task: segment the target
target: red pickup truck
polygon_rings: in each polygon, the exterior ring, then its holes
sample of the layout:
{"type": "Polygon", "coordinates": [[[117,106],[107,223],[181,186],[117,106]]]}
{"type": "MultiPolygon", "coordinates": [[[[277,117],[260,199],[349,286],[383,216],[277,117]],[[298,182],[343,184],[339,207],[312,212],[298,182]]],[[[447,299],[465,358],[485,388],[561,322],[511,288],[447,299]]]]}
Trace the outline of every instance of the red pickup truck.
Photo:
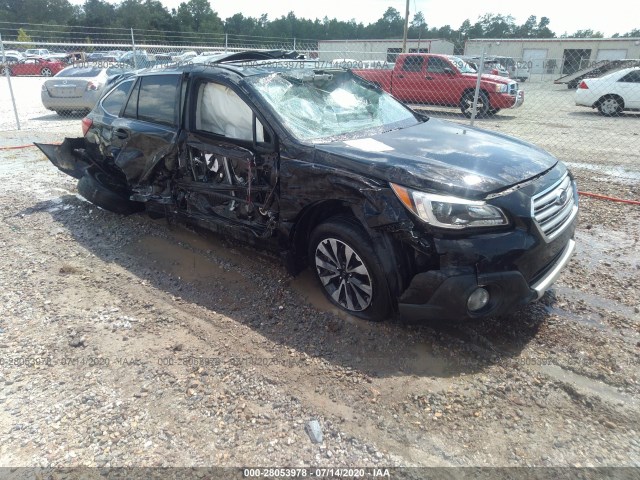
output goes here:
{"type": "MultiPolygon", "coordinates": [[[[378,86],[403,102],[453,107],[459,107],[466,116],[471,116],[477,77],[476,70],[460,58],[450,55],[428,54],[399,54],[393,69],[353,69],[354,73],[378,86]]],[[[502,76],[482,74],[476,114],[480,117],[494,114],[504,108],[515,108],[521,106],[524,101],[524,92],[518,89],[518,83],[502,76]]]]}

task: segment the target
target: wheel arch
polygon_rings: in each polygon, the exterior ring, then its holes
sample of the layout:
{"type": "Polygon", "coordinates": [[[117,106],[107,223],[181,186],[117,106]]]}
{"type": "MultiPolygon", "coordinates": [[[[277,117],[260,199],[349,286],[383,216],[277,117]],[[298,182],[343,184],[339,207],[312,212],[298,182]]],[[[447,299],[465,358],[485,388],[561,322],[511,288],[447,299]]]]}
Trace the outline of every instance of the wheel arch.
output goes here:
{"type": "Polygon", "coordinates": [[[317,202],[303,210],[295,223],[290,236],[290,251],[292,255],[287,263],[290,273],[295,275],[308,266],[308,245],[315,228],[325,222],[333,218],[346,217],[357,223],[358,227],[370,238],[372,247],[376,253],[384,270],[388,274],[386,278],[391,296],[394,310],[397,305],[397,297],[408,287],[410,267],[406,248],[401,243],[391,235],[377,228],[372,228],[368,225],[361,206],[338,200],[326,200],[317,202]]]}
{"type": "MultiPolygon", "coordinates": [[[[460,97],[461,102],[463,98],[467,93],[471,93],[475,94],[475,88],[468,87],[463,90],[463,91],[460,97]]],[[[485,88],[481,87],[479,91],[485,94],[490,101],[490,95],[488,91],[485,88]]]]}
{"type": "Polygon", "coordinates": [[[289,250],[292,256],[291,261],[288,262],[288,268],[294,276],[307,266],[307,245],[310,239],[311,234],[316,226],[336,215],[354,215],[352,206],[343,200],[333,199],[329,199],[315,202],[305,207],[298,215],[294,223],[289,236],[289,250]]]}

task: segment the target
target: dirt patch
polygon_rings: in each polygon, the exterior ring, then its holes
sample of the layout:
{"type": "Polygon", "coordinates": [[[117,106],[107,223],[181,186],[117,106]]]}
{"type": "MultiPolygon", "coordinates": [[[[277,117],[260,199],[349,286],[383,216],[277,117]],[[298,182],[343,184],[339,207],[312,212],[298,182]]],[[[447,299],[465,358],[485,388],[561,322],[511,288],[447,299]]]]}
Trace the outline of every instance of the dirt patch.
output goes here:
{"type": "MultiPolygon", "coordinates": [[[[206,233],[137,214],[125,218],[99,209],[76,196],[74,180],[59,173],[35,151],[2,154],[0,174],[0,287],[0,401],[0,466],[309,466],[640,466],[639,378],[640,326],[637,282],[640,263],[638,248],[640,209],[589,198],[583,201],[578,236],[579,250],[552,293],[507,317],[474,323],[407,325],[395,320],[374,325],[337,313],[320,295],[308,273],[291,279],[275,258],[206,233]],[[304,428],[310,419],[318,419],[325,437],[321,443],[312,443],[304,428]]],[[[607,188],[617,195],[636,192],[637,187],[607,176],[607,188]]],[[[575,169],[579,182],[595,189],[589,170],[575,169]]]]}

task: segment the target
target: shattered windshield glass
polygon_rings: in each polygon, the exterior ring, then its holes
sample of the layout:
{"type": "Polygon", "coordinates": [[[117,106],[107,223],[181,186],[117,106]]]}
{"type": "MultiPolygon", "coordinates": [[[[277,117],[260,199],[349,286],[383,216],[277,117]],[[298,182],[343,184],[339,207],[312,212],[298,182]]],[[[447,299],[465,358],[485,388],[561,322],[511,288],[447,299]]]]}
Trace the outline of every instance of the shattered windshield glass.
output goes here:
{"type": "Polygon", "coordinates": [[[297,70],[256,77],[249,80],[258,92],[273,108],[287,128],[300,140],[311,141],[352,134],[369,129],[377,129],[384,131],[415,125],[420,122],[413,113],[389,95],[355,78],[352,74],[344,72],[320,73],[308,70],[297,70]]]}

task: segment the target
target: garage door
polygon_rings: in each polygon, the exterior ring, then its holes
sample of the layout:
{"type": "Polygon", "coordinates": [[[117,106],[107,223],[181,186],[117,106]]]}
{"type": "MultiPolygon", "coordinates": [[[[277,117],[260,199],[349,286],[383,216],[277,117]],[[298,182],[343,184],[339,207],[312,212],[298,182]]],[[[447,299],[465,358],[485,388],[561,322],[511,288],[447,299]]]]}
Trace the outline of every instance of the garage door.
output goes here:
{"type": "Polygon", "coordinates": [[[627,51],[626,49],[599,49],[597,55],[597,61],[606,60],[621,60],[626,59],[627,51]]]}
{"type": "Polygon", "coordinates": [[[528,64],[530,69],[530,73],[534,74],[538,73],[539,74],[544,73],[545,61],[547,54],[547,49],[523,49],[523,60],[528,64]]]}

